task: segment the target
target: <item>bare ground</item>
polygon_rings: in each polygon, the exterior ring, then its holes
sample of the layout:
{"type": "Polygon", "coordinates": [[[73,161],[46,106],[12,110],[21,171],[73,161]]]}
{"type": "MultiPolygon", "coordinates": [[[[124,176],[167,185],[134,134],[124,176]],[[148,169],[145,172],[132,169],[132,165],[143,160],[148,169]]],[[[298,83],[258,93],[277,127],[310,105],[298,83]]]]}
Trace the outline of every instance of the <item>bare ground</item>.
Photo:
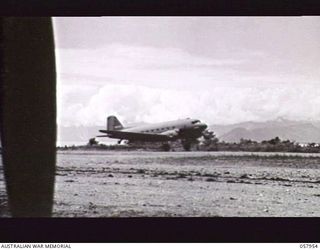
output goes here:
{"type": "MultiPolygon", "coordinates": [[[[270,217],[277,216],[281,217],[320,216],[320,210],[318,205],[320,201],[320,154],[312,154],[209,152],[121,152],[99,151],[64,151],[57,154],[57,167],[54,208],[54,217],[138,217],[143,216],[196,217],[200,216],[209,217],[253,217],[257,216],[270,217]]],[[[2,168],[0,168],[0,216],[5,217],[9,216],[2,168]]]]}
{"type": "Polygon", "coordinates": [[[320,201],[320,155],[304,154],[242,153],[204,152],[85,152],[72,151],[58,153],[54,217],[121,217],[144,216],[240,216],[320,216],[320,210],[318,205],[320,201]]]}

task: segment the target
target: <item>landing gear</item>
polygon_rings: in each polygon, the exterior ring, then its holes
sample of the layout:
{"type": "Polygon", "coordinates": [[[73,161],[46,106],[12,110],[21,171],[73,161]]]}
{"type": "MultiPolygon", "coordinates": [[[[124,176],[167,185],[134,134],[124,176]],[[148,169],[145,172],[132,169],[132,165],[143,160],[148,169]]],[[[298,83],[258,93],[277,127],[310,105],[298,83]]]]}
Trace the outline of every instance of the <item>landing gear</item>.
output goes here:
{"type": "Polygon", "coordinates": [[[121,144],[122,140],[121,138],[118,142],[118,144],[121,144]]]}
{"type": "Polygon", "coordinates": [[[190,151],[191,147],[191,143],[185,143],[184,142],[183,147],[185,151],[190,151]]]}
{"type": "Polygon", "coordinates": [[[190,151],[191,147],[191,142],[187,141],[182,141],[182,145],[185,151],[190,151]]]}
{"type": "Polygon", "coordinates": [[[198,148],[199,141],[196,139],[189,139],[187,140],[181,140],[182,145],[185,151],[189,151],[191,150],[193,146],[197,146],[197,150],[198,148]]]}
{"type": "Polygon", "coordinates": [[[161,145],[163,146],[161,147],[163,150],[164,151],[170,151],[171,147],[169,143],[165,143],[161,145]]]}

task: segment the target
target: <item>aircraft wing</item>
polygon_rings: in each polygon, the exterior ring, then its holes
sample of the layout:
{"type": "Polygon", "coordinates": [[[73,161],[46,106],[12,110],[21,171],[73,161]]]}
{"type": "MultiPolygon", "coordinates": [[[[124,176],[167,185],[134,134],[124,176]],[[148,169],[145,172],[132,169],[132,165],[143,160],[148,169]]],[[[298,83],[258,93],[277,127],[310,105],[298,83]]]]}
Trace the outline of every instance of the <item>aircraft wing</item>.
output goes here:
{"type": "Polygon", "coordinates": [[[167,135],[159,134],[142,133],[132,132],[119,131],[115,131],[99,130],[100,132],[107,133],[107,135],[96,136],[99,137],[105,137],[121,139],[129,140],[146,141],[167,141],[172,139],[173,138],[167,135]]]}

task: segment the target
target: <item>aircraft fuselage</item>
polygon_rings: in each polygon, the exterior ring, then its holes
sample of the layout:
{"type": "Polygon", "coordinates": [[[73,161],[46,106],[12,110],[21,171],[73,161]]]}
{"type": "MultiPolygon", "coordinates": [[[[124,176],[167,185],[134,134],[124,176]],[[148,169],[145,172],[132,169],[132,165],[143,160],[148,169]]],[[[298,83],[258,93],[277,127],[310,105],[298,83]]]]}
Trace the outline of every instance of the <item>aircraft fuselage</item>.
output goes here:
{"type": "Polygon", "coordinates": [[[201,136],[203,131],[207,128],[206,124],[202,123],[198,120],[189,118],[172,121],[151,124],[145,125],[126,128],[122,127],[121,123],[113,116],[109,116],[107,119],[107,130],[100,130],[100,132],[107,134],[106,137],[123,140],[136,141],[157,141],[161,142],[177,140],[178,139],[193,140],[201,136]]]}

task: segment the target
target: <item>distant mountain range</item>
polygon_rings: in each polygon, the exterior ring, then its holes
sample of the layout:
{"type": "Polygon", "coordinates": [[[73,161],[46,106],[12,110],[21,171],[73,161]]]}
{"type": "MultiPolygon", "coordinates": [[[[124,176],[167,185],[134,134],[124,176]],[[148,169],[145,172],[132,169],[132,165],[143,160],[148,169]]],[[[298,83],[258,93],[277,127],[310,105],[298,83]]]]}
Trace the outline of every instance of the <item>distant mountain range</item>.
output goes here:
{"type": "MultiPolygon", "coordinates": [[[[233,142],[239,142],[241,138],[254,140],[256,141],[269,140],[277,136],[284,140],[289,140],[302,143],[313,142],[320,142],[320,122],[298,121],[293,121],[282,119],[277,119],[277,120],[262,122],[246,122],[227,125],[210,125],[209,130],[214,131],[220,141],[233,142]]],[[[58,126],[58,145],[62,146],[67,145],[81,145],[85,144],[92,138],[100,134],[99,129],[105,129],[105,126],[72,126],[68,127],[62,126],[58,126]]],[[[115,143],[116,140],[105,138],[96,138],[103,143],[115,143]]]]}
{"type": "Polygon", "coordinates": [[[83,145],[87,143],[88,143],[89,139],[95,137],[100,134],[102,134],[98,131],[105,128],[105,126],[67,126],[69,127],[62,126],[58,126],[58,137],[57,144],[58,146],[62,146],[67,145],[67,146],[74,145],[83,145]]]}
{"type": "Polygon", "coordinates": [[[257,141],[269,140],[277,136],[283,140],[289,140],[298,142],[302,143],[315,142],[320,142],[320,122],[297,121],[293,121],[282,119],[277,119],[277,120],[262,122],[246,122],[229,125],[213,125],[209,126],[209,129],[215,132],[220,141],[233,142],[239,142],[241,138],[254,140],[257,141]]]}
{"type": "MultiPolygon", "coordinates": [[[[83,145],[87,143],[88,143],[89,139],[92,138],[96,137],[98,135],[104,135],[98,131],[101,130],[105,130],[107,126],[103,125],[101,126],[58,126],[58,136],[57,145],[59,146],[63,146],[68,145],[66,146],[75,145],[83,145]]],[[[104,137],[102,138],[97,138],[97,141],[101,141],[102,143],[109,144],[113,144],[117,142],[117,140],[104,137]]],[[[130,124],[130,126],[136,126],[143,125],[146,123],[132,123],[134,124],[130,124]]]]}

